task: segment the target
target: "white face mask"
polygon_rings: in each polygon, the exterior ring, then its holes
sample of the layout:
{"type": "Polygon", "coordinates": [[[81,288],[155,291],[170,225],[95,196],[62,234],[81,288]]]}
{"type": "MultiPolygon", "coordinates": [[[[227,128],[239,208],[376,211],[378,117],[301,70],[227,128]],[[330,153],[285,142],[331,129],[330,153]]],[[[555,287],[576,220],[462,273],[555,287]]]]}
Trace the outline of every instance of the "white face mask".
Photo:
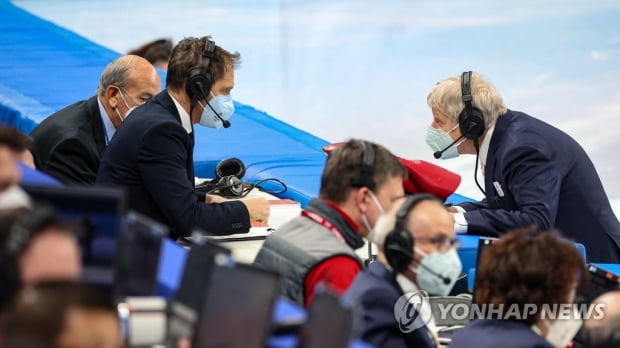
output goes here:
{"type": "Polygon", "coordinates": [[[125,115],[126,116],[121,116],[120,111],[119,113],[118,108],[119,107],[115,108],[115,112],[116,112],[121,122],[122,123],[133,109],[135,109],[136,106],[130,107],[129,106],[127,102],[121,89],[119,87],[119,93],[123,101],[128,110],[125,115]]]}
{"type": "MultiPolygon", "coordinates": [[[[543,319],[542,322],[547,328],[547,334],[544,336],[546,340],[556,348],[563,348],[567,347],[569,343],[575,336],[583,324],[583,320],[580,318],[579,313],[574,307],[572,313],[568,318],[561,318],[551,321],[547,319],[543,319]]],[[[541,331],[534,324],[533,330],[542,336],[541,331]]]]}
{"type": "MultiPolygon", "coordinates": [[[[371,226],[368,220],[366,213],[362,213],[362,219],[364,223],[365,226],[369,232],[367,239],[373,242],[374,238],[374,234],[375,232],[374,227],[376,226],[371,226]]],[[[380,211],[380,215],[384,213],[384,210],[380,203],[372,191],[368,191],[370,195],[371,199],[380,211]]]]}

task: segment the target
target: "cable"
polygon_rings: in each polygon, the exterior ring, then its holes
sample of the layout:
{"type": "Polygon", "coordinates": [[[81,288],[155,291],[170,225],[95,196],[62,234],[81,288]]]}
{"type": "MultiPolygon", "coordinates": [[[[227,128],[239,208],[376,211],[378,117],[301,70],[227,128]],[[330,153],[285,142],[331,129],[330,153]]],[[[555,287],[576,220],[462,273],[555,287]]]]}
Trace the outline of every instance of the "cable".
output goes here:
{"type": "Polygon", "coordinates": [[[267,193],[272,194],[279,194],[283,193],[287,191],[287,187],[285,183],[278,179],[274,178],[266,178],[258,181],[254,183],[244,182],[231,183],[226,185],[221,186],[208,181],[200,184],[195,186],[195,188],[208,194],[218,191],[222,192],[223,190],[235,188],[235,191],[237,191],[236,187],[241,186],[239,194],[229,195],[224,195],[234,198],[242,198],[246,196],[255,188],[267,193]],[[274,182],[282,186],[282,190],[266,190],[260,185],[266,182],[274,182]]]}
{"type": "Polygon", "coordinates": [[[474,176],[475,182],[478,187],[483,194],[485,197],[486,195],[486,193],[479,183],[478,180],[477,176],[477,172],[479,160],[479,145],[478,140],[479,139],[475,138],[473,140],[476,151],[476,158],[474,172],[474,176]]]}

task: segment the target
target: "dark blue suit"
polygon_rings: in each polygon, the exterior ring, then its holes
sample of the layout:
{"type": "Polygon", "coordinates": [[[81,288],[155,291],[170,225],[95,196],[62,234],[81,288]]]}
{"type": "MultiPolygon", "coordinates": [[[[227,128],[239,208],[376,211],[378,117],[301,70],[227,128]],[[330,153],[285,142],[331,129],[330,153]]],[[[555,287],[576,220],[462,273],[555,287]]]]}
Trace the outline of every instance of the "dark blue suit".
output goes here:
{"type": "Polygon", "coordinates": [[[486,197],[482,202],[460,204],[465,208],[469,234],[495,235],[516,227],[523,227],[534,224],[541,229],[558,228],[565,237],[584,244],[589,262],[620,263],[620,223],[614,214],[595,168],[583,148],[567,134],[541,121],[523,113],[510,110],[498,118],[490,143],[486,166],[485,185],[486,197]]]}
{"type": "Polygon", "coordinates": [[[373,345],[378,348],[425,347],[436,347],[431,335],[426,327],[419,328],[407,333],[402,332],[395,318],[394,309],[395,303],[403,293],[392,272],[381,263],[376,261],[370,264],[367,270],[360,272],[343,297],[352,302],[361,313],[363,321],[359,327],[355,327],[355,336],[360,338],[364,341],[373,345]]]}
{"type": "Polygon", "coordinates": [[[534,332],[529,325],[519,322],[504,320],[483,319],[473,321],[465,327],[459,330],[453,335],[449,348],[495,348],[499,347],[506,348],[553,348],[553,346],[541,336],[534,332]]]}
{"type": "Polygon", "coordinates": [[[144,105],[135,109],[120,126],[104,154],[95,183],[126,187],[129,197],[129,208],[137,211],[164,223],[170,227],[172,237],[187,236],[196,227],[208,232],[221,235],[226,234],[247,232],[249,228],[249,214],[244,204],[238,201],[233,201],[220,204],[204,204],[204,198],[194,192],[193,150],[194,144],[193,133],[189,135],[182,125],[178,111],[169,93],[165,90],[144,105]]]}

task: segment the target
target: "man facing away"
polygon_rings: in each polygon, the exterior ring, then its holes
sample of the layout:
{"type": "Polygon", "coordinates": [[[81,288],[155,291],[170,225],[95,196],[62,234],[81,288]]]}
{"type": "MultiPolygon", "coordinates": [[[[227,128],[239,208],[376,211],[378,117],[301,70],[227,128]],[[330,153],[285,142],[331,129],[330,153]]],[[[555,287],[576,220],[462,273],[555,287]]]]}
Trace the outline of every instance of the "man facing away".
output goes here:
{"type": "Polygon", "coordinates": [[[146,59],[132,55],[127,55],[119,58],[107,65],[100,77],[97,94],[87,100],[75,103],[49,116],[36,127],[30,135],[33,139],[32,152],[37,168],[65,184],[76,185],[94,185],[102,154],[117,130],[133,108],[144,103],[160,91],[161,83],[158,75],[153,66],[146,59]]]}

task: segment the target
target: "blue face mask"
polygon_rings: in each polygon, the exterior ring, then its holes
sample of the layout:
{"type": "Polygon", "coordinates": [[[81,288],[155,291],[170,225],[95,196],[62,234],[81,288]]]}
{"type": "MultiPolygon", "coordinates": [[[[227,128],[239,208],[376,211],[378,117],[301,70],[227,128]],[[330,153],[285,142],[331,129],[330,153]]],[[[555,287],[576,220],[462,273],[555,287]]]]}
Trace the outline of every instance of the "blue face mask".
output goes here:
{"type": "Polygon", "coordinates": [[[457,253],[456,249],[452,248],[445,253],[435,252],[428,254],[415,247],[415,251],[423,256],[418,267],[409,266],[410,270],[416,274],[416,281],[419,287],[431,294],[435,295],[444,296],[448,295],[457,280],[462,268],[462,265],[457,253]],[[438,273],[441,277],[449,279],[449,282],[446,284],[443,279],[437,276],[438,273]]]}
{"type": "Polygon", "coordinates": [[[428,128],[426,134],[426,143],[430,146],[433,151],[441,151],[447,148],[448,149],[442,153],[441,159],[445,159],[454,158],[459,156],[458,147],[467,139],[463,139],[459,142],[451,146],[449,145],[454,141],[449,134],[456,129],[459,125],[455,125],[451,130],[447,132],[440,129],[436,129],[430,126],[428,128]],[[449,148],[446,147],[450,146],[449,148]]]}
{"type": "Polygon", "coordinates": [[[203,110],[201,115],[200,124],[207,127],[217,129],[223,126],[223,120],[228,120],[234,112],[234,107],[232,97],[229,95],[221,95],[215,96],[211,91],[212,99],[208,103],[209,105],[199,104],[202,106],[203,110]],[[214,113],[214,109],[217,114],[214,113]]]}

